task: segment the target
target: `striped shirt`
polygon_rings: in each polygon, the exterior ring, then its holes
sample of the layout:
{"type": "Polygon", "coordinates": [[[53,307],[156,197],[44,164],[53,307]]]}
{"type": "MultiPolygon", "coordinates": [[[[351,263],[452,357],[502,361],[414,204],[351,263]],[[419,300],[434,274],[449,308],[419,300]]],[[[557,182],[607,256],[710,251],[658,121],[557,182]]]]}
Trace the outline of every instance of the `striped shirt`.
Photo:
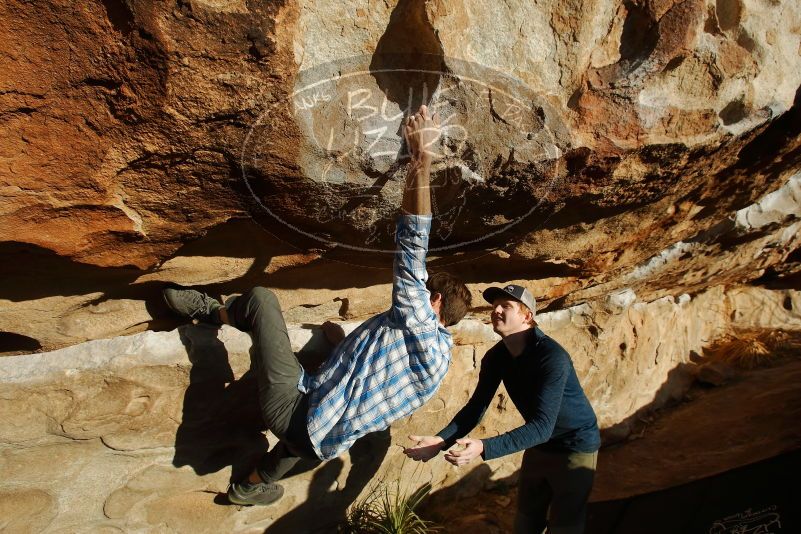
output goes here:
{"type": "Polygon", "coordinates": [[[368,433],[385,429],[396,420],[410,414],[431,398],[438,388],[449,367],[452,336],[439,322],[430,304],[430,294],[425,285],[428,277],[425,264],[431,221],[431,215],[401,215],[397,223],[392,304],[389,310],[366,321],[339,343],[316,375],[302,375],[298,388],[309,395],[308,430],[311,443],[318,457],[325,460],[333,458],[348,450],[355,440],[368,433]]]}

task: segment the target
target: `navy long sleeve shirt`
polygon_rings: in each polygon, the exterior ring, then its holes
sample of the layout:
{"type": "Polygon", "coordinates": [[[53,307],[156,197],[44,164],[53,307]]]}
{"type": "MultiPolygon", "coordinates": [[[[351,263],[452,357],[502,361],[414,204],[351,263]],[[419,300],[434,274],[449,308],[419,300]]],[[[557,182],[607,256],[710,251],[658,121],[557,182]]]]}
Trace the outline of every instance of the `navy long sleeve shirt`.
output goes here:
{"type": "Polygon", "coordinates": [[[448,426],[437,434],[444,439],[447,446],[466,435],[479,423],[502,381],[512,401],[525,420],[523,425],[496,437],[482,439],[484,446],[483,458],[488,460],[533,447],[555,451],[594,452],[600,448],[600,437],[595,414],[579,382],[569,355],[564,348],[535,326],[529,333],[524,351],[517,358],[511,355],[502,340],[488,351],[482,361],[478,384],[470,400],[457,414],[448,426]]]}

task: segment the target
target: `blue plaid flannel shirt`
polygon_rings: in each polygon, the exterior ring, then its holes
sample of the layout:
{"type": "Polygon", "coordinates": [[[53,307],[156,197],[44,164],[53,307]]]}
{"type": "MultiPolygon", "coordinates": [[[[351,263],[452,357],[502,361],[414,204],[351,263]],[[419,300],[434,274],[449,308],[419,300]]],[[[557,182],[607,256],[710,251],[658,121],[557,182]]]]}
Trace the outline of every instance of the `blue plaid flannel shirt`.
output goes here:
{"type": "Polygon", "coordinates": [[[428,277],[425,265],[432,216],[400,215],[397,225],[392,302],[391,309],[364,322],[340,343],[317,374],[302,376],[298,387],[303,393],[309,392],[309,409],[307,421],[310,440],[318,456],[325,460],[334,458],[350,448],[354,441],[368,433],[385,429],[394,421],[413,412],[433,396],[448,370],[452,343],[451,334],[439,323],[430,303],[430,294],[425,285],[428,277]]]}

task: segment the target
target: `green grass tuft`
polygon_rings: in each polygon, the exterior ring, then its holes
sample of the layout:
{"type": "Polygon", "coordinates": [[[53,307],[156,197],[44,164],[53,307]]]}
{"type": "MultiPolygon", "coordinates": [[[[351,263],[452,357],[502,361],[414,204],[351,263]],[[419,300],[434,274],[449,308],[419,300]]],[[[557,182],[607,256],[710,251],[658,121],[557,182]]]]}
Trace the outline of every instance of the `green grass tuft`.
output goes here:
{"type": "Polygon", "coordinates": [[[400,482],[397,481],[394,488],[390,488],[387,484],[380,482],[372,487],[368,495],[350,508],[345,523],[339,527],[340,534],[423,534],[436,532],[440,529],[431,522],[424,520],[415,512],[416,508],[431,491],[431,486],[428,482],[415,491],[408,495],[401,491],[400,482]]]}

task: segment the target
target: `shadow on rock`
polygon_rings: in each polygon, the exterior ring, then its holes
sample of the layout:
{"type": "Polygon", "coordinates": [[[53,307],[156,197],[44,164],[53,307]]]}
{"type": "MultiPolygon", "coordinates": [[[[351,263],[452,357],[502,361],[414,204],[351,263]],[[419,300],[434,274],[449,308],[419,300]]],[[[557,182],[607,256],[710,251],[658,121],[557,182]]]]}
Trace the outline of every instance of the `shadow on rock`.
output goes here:
{"type": "MultiPolygon", "coordinates": [[[[420,509],[423,515],[436,514],[436,510],[448,508],[452,503],[468,497],[475,496],[484,490],[490,483],[492,468],[487,463],[481,463],[466,475],[453,485],[434,491],[425,498],[420,505],[420,509]]],[[[516,474],[496,483],[502,485],[510,484],[517,478],[516,474]]],[[[430,461],[446,461],[439,456],[430,461]]]]}
{"type": "MultiPolygon", "coordinates": [[[[309,487],[307,499],[297,507],[275,521],[264,533],[269,534],[322,533],[334,532],[345,519],[348,507],[356,500],[361,492],[372,481],[387,453],[391,442],[389,429],[383,431],[369,434],[356,441],[350,451],[351,467],[343,487],[338,482],[344,466],[343,459],[336,458],[327,462],[313,474],[309,487]]],[[[288,476],[294,476],[309,468],[302,461],[288,476]]]]}
{"type": "MultiPolygon", "coordinates": [[[[240,480],[247,476],[270,446],[263,433],[265,429],[258,402],[258,388],[255,376],[250,370],[237,381],[230,365],[227,349],[218,338],[218,328],[203,324],[182,326],[178,331],[190,362],[189,383],[184,396],[182,421],[176,433],[174,467],[191,466],[198,475],[214,473],[231,466],[232,470],[230,480],[240,480]]],[[[343,488],[336,486],[345,463],[339,458],[325,464],[314,473],[306,501],[274,523],[268,532],[323,532],[334,527],[344,519],[346,510],[372,479],[386,456],[390,443],[389,429],[365,436],[357,441],[349,452],[352,465],[343,488]]],[[[321,331],[315,330],[309,341],[296,355],[307,372],[313,372],[330,353],[331,345],[327,343],[321,331]]],[[[320,461],[300,460],[284,480],[303,474],[320,466],[320,461]]],[[[223,505],[230,504],[224,494],[219,494],[213,502],[223,505]]]]}
{"type": "Polygon", "coordinates": [[[261,431],[265,428],[258,407],[256,378],[249,372],[236,381],[228,360],[228,353],[223,343],[217,339],[218,329],[204,325],[196,326],[189,325],[179,328],[180,338],[185,346],[191,363],[188,386],[184,396],[182,422],[177,430],[173,465],[177,467],[189,465],[200,475],[213,473],[232,465],[232,479],[238,479],[246,475],[269,445],[261,431]]]}
{"type": "Polygon", "coordinates": [[[693,369],[697,366],[691,363],[680,363],[669,372],[664,382],[656,392],[652,401],[621,421],[609,427],[601,428],[602,447],[612,446],[635,438],[640,433],[644,432],[655,411],[673,406],[683,401],[696,379],[693,369]]]}

